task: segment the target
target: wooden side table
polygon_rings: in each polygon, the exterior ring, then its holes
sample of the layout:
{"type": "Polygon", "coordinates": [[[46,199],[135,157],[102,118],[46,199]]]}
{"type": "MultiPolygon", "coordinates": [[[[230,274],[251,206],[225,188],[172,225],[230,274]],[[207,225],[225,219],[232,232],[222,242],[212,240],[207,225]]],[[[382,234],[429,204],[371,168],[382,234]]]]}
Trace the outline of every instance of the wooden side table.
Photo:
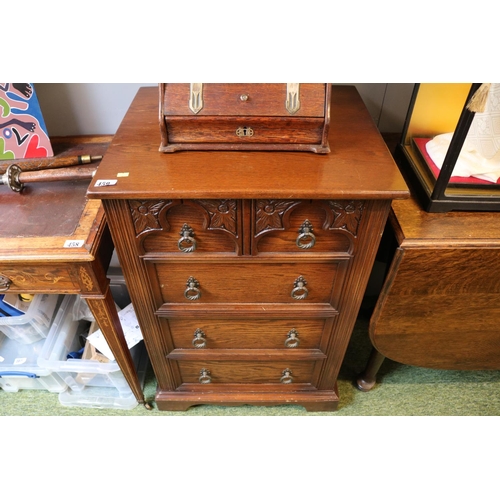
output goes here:
{"type": "Polygon", "coordinates": [[[110,229],[158,383],[156,402],[160,410],[184,410],[195,404],[256,405],[299,404],[312,411],[334,411],[338,405],[337,376],[342,363],[390,207],[391,199],[408,197],[407,187],[355,88],[341,85],[332,89],[332,115],[329,140],[331,153],[259,151],[184,151],[173,153],[159,153],[158,89],[140,88],[88,190],[88,197],[102,199],[110,229]]]}
{"type": "MultiPolygon", "coordinates": [[[[98,200],[90,200],[85,196],[89,181],[57,182],[27,184],[22,193],[15,193],[6,186],[1,186],[0,206],[0,277],[2,284],[2,293],[37,293],[80,294],[87,302],[114,355],[119,366],[139,403],[147,406],[131,355],[126,343],[120,322],[110,290],[106,273],[114,248],[101,204],[98,200]]],[[[103,155],[111,140],[111,136],[52,138],[54,156],[62,157],[86,154],[103,155]]]]}
{"type": "Polygon", "coordinates": [[[500,369],[500,304],[498,300],[500,289],[500,218],[495,212],[467,212],[429,213],[422,210],[415,199],[397,200],[392,203],[389,229],[394,234],[397,245],[382,289],[370,321],[369,333],[374,349],[365,370],[358,378],[357,386],[366,392],[374,386],[377,373],[385,357],[400,363],[429,368],[463,370],[500,369]]]}

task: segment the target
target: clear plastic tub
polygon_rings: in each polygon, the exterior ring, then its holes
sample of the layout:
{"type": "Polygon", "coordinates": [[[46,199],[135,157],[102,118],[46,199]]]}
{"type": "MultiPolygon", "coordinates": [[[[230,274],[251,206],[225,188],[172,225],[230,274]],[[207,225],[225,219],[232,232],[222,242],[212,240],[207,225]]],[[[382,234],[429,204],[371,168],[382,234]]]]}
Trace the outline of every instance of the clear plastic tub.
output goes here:
{"type": "MultiPolygon", "coordinates": [[[[128,384],[116,361],[102,362],[86,359],[67,359],[67,354],[82,349],[82,341],[79,334],[79,329],[81,322],[74,319],[72,312],[75,296],[66,296],[54,321],[48,336],[38,358],[37,362],[40,367],[58,373],[67,386],[69,392],[64,396],[74,395],[73,401],[80,401],[79,406],[84,406],[91,402],[93,395],[89,388],[101,388],[113,390],[111,398],[115,407],[115,399],[129,399],[132,393],[128,384]]],[[[138,367],[145,351],[143,340],[131,349],[131,354],[136,366],[138,367]]],[[[94,407],[94,403],[87,405],[94,407]]],[[[133,399],[135,407],[137,402],[133,399]]],[[[102,391],[97,391],[102,396],[102,391]]]]}
{"type": "Polygon", "coordinates": [[[48,335],[54,318],[57,311],[57,306],[62,299],[62,295],[50,294],[36,294],[31,302],[27,311],[23,314],[18,316],[0,317],[0,331],[9,338],[23,344],[30,344],[45,339],[48,335]]]}
{"type": "Polygon", "coordinates": [[[0,333],[0,388],[7,392],[17,392],[22,389],[45,390],[52,392],[59,393],[66,389],[67,385],[58,374],[49,369],[40,367],[37,363],[38,356],[43,349],[45,339],[27,344],[20,343],[0,333]]]}
{"type": "MultiPolygon", "coordinates": [[[[59,393],[59,401],[61,405],[71,407],[76,407],[106,409],[130,410],[136,407],[138,403],[136,398],[131,390],[119,392],[115,387],[105,387],[87,386],[81,390],[75,391],[69,387],[63,392],[59,393]]],[[[135,353],[134,360],[139,380],[143,388],[149,362],[149,359],[143,341],[134,347],[135,353]]]]}

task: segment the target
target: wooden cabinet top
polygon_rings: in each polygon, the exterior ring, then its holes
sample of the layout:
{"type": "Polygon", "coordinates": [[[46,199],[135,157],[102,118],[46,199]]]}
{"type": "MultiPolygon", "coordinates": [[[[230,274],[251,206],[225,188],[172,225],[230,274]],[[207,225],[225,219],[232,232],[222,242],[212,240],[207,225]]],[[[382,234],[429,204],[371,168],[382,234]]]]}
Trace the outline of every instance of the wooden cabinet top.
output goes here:
{"type": "Polygon", "coordinates": [[[423,210],[413,195],[409,200],[395,200],[392,205],[391,221],[399,244],[405,247],[432,246],[451,247],[481,246],[496,247],[500,246],[500,215],[496,212],[452,211],[445,213],[430,213],[423,210]]]}
{"type": "Polygon", "coordinates": [[[160,140],[159,117],[159,93],[156,87],[140,88],[121,124],[87,192],[89,198],[113,199],[200,198],[302,198],[321,199],[328,198],[359,199],[363,198],[390,199],[409,197],[408,189],[391,155],[355,87],[351,86],[334,86],[332,91],[331,118],[329,135],[330,153],[322,154],[307,152],[184,151],[172,153],[159,153],[160,140]],[[117,181],[112,185],[102,185],[107,181],[117,181]]]}

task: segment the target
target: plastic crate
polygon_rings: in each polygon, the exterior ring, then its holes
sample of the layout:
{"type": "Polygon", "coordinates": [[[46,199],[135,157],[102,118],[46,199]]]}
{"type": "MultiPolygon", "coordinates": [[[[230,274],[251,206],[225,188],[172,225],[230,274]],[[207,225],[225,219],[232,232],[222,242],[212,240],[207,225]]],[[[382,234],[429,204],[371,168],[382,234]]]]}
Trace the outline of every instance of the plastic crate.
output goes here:
{"type": "Polygon", "coordinates": [[[45,339],[29,344],[24,344],[12,339],[0,332],[0,388],[7,392],[17,392],[21,389],[44,390],[57,393],[64,391],[68,386],[58,374],[49,369],[40,367],[37,362],[38,357],[44,346],[45,339]]]}
{"type": "MultiPolygon", "coordinates": [[[[59,392],[59,401],[63,406],[105,409],[131,410],[138,405],[137,399],[131,390],[119,392],[115,387],[107,387],[87,386],[81,390],[74,391],[69,387],[63,392],[59,392]]],[[[141,342],[136,346],[134,346],[135,353],[134,360],[139,380],[143,388],[149,362],[149,358],[143,342],[141,342]]]]}
{"type": "Polygon", "coordinates": [[[49,332],[56,313],[58,305],[62,299],[62,295],[46,294],[36,294],[31,302],[27,311],[23,314],[18,316],[0,317],[0,332],[11,339],[24,344],[30,344],[46,338],[49,332]]]}
{"type": "MultiPolygon", "coordinates": [[[[62,404],[70,405],[72,400],[74,406],[105,407],[96,405],[95,394],[98,393],[101,398],[105,396],[102,390],[108,388],[108,404],[114,407],[120,407],[121,402],[127,407],[132,394],[134,407],[137,403],[127,382],[116,361],[111,361],[104,363],[95,360],[75,359],[67,359],[68,354],[79,350],[83,347],[79,332],[81,322],[73,319],[72,307],[75,300],[75,296],[66,296],[57,315],[37,361],[40,367],[57,372],[67,386],[68,390],[67,394],[60,400],[62,404]]],[[[144,342],[142,341],[131,349],[131,354],[136,367],[141,366],[141,361],[144,365],[144,342]]],[[[148,361],[146,353],[146,367],[148,361]]]]}

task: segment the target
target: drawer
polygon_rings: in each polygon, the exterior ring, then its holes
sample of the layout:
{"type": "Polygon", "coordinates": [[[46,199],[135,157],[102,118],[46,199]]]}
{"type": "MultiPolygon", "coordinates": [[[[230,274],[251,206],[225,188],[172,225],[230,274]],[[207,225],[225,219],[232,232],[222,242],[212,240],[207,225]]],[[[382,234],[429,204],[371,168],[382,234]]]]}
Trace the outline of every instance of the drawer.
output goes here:
{"type": "Polygon", "coordinates": [[[200,254],[210,252],[219,252],[237,254],[241,254],[241,201],[225,199],[219,200],[151,200],[145,201],[135,200],[129,201],[136,232],[142,247],[142,254],[152,254],[163,253],[180,255],[200,254]]]}
{"type": "MultiPolygon", "coordinates": [[[[210,83],[202,85],[202,107],[195,115],[200,116],[290,116],[290,112],[286,108],[287,92],[287,84],[279,83],[272,84],[242,83],[210,83]]],[[[189,109],[190,93],[190,83],[165,84],[162,104],[163,114],[169,117],[195,114],[189,109]]],[[[300,84],[300,107],[293,116],[308,117],[323,117],[325,113],[325,84],[300,84]]]]}
{"type": "Polygon", "coordinates": [[[63,264],[43,265],[36,265],[32,266],[24,264],[19,266],[13,265],[0,265],[0,293],[9,292],[9,293],[25,291],[34,293],[49,292],[55,292],[62,293],[80,291],[80,286],[72,279],[71,267],[63,264]]]}
{"type": "Polygon", "coordinates": [[[291,361],[282,360],[272,362],[260,361],[177,361],[182,383],[198,384],[202,387],[214,384],[280,384],[285,387],[297,384],[313,384],[317,376],[316,372],[320,367],[323,361],[291,361]]]}
{"type": "Polygon", "coordinates": [[[291,118],[276,119],[272,121],[268,119],[241,117],[219,119],[198,117],[195,128],[192,123],[182,119],[171,118],[167,124],[167,133],[171,143],[189,143],[193,144],[218,143],[228,143],[241,144],[243,139],[246,144],[261,144],[265,143],[276,144],[316,144],[322,141],[323,125],[323,119],[303,119],[300,129],[296,127],[295,119],[291,118]],[[295,128],[293,135],[288,136],[284,134],[284,130],[290,130],[295,128]]]}
{"type": "Polygon", "coordinates": [[[281,252],[299,252],[303,254],[321,252],[344,253],[352,253],[364,207],[363,201],[351,201],[279,200],[259,199],[252,202],[252,255],[281,252]]]}
{"type": "Polygon", "coordinates": [[[194,262],[182,262],[168,263],[162,262],[150,263],[152,273],[157,275],[162,300],[167,303],[202,304],[229,303],[335,303],[338,298],[346,267],[344,261],[317,262],[285,262],[279,263],[267,261],[263,262],[257,259],[239,257],[231,260],[218,259],[208,263],[194,262]]]}
{"type": "Polygon", "coordinates": [[[219,318],[215,319],[205,318],[194,319],[186,318],[169,318],[168,322],[175,349],[269,349],[320,349],[320,344],[323,332],[329,320],[321,318],[308,320],[300,318],[288,319],[233,319],[219,318]]]}

